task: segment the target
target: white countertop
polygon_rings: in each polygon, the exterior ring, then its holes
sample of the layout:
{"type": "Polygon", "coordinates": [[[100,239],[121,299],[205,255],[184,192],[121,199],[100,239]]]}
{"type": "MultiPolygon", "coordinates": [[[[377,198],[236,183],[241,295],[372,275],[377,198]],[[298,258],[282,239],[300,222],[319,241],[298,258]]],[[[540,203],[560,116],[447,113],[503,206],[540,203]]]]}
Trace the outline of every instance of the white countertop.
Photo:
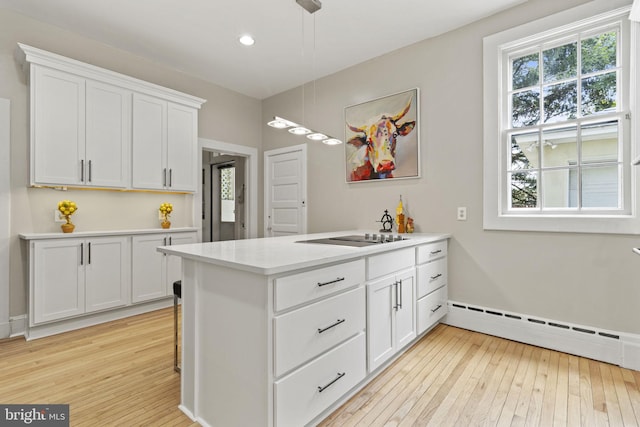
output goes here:
{"type": "Polygon", "coordinates": [[[63,233],[62,231],[53,233],[20,233],[19,235],[20,239],[27,240],[57,239],[80,238],[106,236],[129,235],[153,234],[160,233],[176,233],[197,231],[197,228],[193,227],[182,227],[180,228],[174,228],[164,229],[160,228],[154,229],[141,229],[121,230],[99,231],[75,231],[71,233],[63,233]]]}
{"type": "Polygon", "coordinates": [[[297,241],[330,237],[379,232],[367,230],[353,230],[347,231],[240,240],[168,246],[159,247],[158,251],[192,260],[224,266],[240,270],[266,275],[276,274],[304,268],[318,266],[324,264],[355,259],[374,254],[407,247],[412,247],[449,238],[451,234],[437,233],[424,233],[402,234],[407,240],[393,242],[362,247],[356,247],[311,243],[297,243],[297,241]]]}

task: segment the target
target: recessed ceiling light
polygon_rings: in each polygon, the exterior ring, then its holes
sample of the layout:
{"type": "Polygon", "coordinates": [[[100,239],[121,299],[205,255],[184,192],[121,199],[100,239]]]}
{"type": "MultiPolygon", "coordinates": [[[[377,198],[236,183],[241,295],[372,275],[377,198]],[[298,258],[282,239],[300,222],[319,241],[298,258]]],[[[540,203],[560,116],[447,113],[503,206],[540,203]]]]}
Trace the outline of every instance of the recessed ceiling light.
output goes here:
{"type": "Polygon", "coordinates": [[[239,42],[244,45],[247,46],[251,46],[255,43],[255,39],[250,35],[246,34],[247,35],[243,35],[239,38],[239,42]]]}

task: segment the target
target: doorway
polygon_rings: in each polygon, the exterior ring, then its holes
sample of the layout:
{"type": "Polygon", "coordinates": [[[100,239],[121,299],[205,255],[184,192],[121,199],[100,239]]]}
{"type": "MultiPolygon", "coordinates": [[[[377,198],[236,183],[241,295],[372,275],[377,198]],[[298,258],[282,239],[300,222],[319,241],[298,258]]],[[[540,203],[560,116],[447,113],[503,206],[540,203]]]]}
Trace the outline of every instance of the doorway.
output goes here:
{"type": "Polygon", "coordinates": [[[245,167],[246,159],[241,156],[235,156],[213,151],[204,151],[202,169],[203,179],[202,208],[202,241],[205,242],[242,239],[246,238],[245,207],[245,194],[246,190],[245,173],[245,167]]]}
{"type": "MultiPolygon", "coordinates": [[[[220,240],[231,235],[229,228],[233,226],[233,239],[256,238],[258,234],[257,217],[258,193],[257,189],[258,181],[258,153],[256,148],[199,138],[199,163],[202,167],[201,178],[194,198],[193,221],[198,227],[199,241],[204,242],[220,240]],[[232,194],[227,193],[223,196],[220,192],[221,172],[224,165],[234,165],[234,182],[232,194]],[[212,227],[211,218],[216,217],[222,222],[222,203],[224,199],[226,216],[230,211],[225,207],[232,204],[234,217],[221,226],[214,222],[212,227]],[[212,207],[212,202],[218,204],[212,207]]],[[[228,179],[228,171],[223,178],[228,179]]],[[[227,220],[231,218],[224,216],[227,220]]]]}

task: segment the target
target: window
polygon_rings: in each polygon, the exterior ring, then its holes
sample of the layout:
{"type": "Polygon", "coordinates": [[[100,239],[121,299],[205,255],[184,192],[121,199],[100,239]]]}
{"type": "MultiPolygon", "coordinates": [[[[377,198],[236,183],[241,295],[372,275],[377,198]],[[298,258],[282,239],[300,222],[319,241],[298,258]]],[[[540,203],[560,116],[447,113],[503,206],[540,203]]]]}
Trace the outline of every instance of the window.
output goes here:
{"type": "Polygon", "coordinates": [[[220,188],[221,210],[221,222],[235,222],[235,167],[227,165],[220,167],[220,188]]]}
{"type": "Polygon", "coordinates": [[[631,63],[637,59],[631,56],[632,41],[638,31],[628,19],[629,1],[598,1],[485,38],[484,43],[485,117],[484,226],[488,229],[607,232],[629,232],[639,230],[634,217],[635,173],[630,165],[633,141],[630,105],[636,100],[631,63]],[[605,9],[628,4],[610,12],[605,9]]]}

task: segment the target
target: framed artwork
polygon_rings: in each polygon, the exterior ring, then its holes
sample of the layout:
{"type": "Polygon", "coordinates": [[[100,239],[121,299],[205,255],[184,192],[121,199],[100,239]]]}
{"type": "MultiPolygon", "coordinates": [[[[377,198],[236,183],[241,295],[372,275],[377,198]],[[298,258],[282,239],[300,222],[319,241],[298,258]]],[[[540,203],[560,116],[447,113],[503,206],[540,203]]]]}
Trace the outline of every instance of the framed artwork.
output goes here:
{"type": "Polygon", "coordinates": [[[383,180],[414,178],[420,177],[419,98],[419,89],[415,88],[407,91],[383,97],[345,108],[345,148],[346,182],[351,183],[383,180]]]}

